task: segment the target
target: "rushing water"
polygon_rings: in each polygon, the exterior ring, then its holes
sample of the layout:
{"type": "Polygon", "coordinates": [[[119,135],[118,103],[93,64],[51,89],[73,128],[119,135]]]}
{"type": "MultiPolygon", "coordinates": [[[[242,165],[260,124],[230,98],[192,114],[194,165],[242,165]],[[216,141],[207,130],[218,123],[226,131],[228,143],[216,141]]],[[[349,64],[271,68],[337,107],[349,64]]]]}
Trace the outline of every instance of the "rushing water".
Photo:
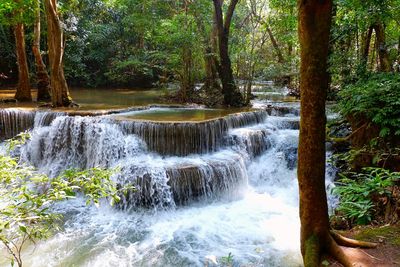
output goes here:
{"type": "MultiPolygon", "coordinates": [[[[53,114],[40,112],[28,115],[21,115],[23,121],[33,127],[31,140],[21,149],[21,159],[35,166],[40,171],[54,177],[64,169],[73,167],[86,168],[95,166],[110,167],[120,166],[121,171],[113,177],[118,183],[135,185],[138,191],[130,193],[117,208],[109,206],[105,203],[98,208],[86,206],[82,198],[60,203],[54,209],[65,215],[62,230],[49,239],[24,249],[24,266],[223,266],[229,254],[233,255],[233,266],[302,266],[299,245],[298,193],[296,177],[296,160],[298,133],[298,110],[294,108],[251,112],[236,114],[205,122],[170,123],[130,121],[108,115],[93,117],[67,116],[63,113],[53,114]]],[[[0,258],[0,266],[6,266],[6,261],[0,258]]]]}

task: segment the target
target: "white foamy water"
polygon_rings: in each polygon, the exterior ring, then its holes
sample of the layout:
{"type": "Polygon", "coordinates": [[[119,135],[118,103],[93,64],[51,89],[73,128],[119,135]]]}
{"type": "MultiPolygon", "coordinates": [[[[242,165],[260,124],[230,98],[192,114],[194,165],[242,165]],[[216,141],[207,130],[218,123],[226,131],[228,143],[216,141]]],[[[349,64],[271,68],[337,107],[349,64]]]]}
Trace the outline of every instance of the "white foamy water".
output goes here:
{"type": "MultiPolygon", "coordinates": [[[[229,130],[226,134],[227,144],[216,152],[183,157],[175,156],[162,156],[147,150],[145,143],[135,135],[125,133],[115,124],[91,118],[72,117],[57,117],[50,126],[41,126],[34,130],[32,139],[22,151],[22,158],[38,167],[43,172],[54,175],[66,167],[121,166],[122,172],[114,178],[119,182],[128,183],[135,177],[148,181],[137,185],[147,188],[141,196],[134,196],[135,200],[126,200],[126,205],[134,208],[117,209],[105,203],[98,208],[85,206],[85,201],[80,199],[59,203],[55,209],[63,214],[65,219],[62,230],[50,238],[24,250],[24,266],[224,266],[224,256],[233,255],[233,266],[301,266],[298,208],[298,194],[296,175],[296,157],[298,130],[292,129],[287,122],[298,118],[292,117],[269,117],[262,123],[229,130]],[[195,182],[182,185],[182,179],[195,179],[195,182]],[[251,146],[264,146],[262,150],[255,151],[251,146]],[[190,194],[185,191],[186,187],[192,190],[190,194]],[[141,202],[145,202],[146,208],[141,207],[141,202]]],[[[5,260],[0,260],[0,266],[7,266],[5,260]]]]}

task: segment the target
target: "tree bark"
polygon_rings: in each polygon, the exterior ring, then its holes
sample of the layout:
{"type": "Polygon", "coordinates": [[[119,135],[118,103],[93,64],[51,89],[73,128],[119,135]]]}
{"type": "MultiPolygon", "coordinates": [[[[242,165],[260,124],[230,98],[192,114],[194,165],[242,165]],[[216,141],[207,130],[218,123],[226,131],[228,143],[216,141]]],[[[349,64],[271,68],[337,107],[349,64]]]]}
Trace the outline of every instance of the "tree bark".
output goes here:
{"type": "Polygon", "coordinates": [[[243,96],[241,94],[235,83],[232,69],[231,62],[229,55],[229,35],[231,20],[238,0],[231,0],[224,21],[222,11],[222,4],[220,0],[213,0],[214,5],[215,19],[217,31],[219,52],[220,60],[218,68],[219,77],[220,77],[222,85],[222,92],[224,96],[224,104],[227,106],[243,106],[244,104],[243,96]]]}
{"type": "Polygon", "coordinates": [[[379,71],[386,72],[390,72],[391,70],[391,66],[385,40],[385,29],[382,23],[381,22],[377,22],[374,26],[375,31],[376,35],[377,45],[376,44],[378,54],[379,56],[379,71]]]}
{"type": "Polygon", "coordinates": [[[326,95],[328,82],[327,65],[331,19],[332,0],[299,0],[299,36],[301,55],[300,80],[301,106],[301,117],[298,153],[298,179],[300,195],[301,244],[301,250],[305,266],[319,266],[321,253],[322,253],[329,234],[329,225],[327,201],[325,186],[325,127],[326,123],[325,110],[326,95]]]}
{"type": "Polygon", "coordinates": [[[301,54],[300,78],[301,108],[300,134],[298,152],[298,179],[300,195],[301,246],[301,250],[305,267],[319,267],[322,253],[331,255],[346,267],[354,266],[352,262],[339,245],[361,247],[375,247],[376,244],[360,242],[344,238],[330,230],[325,183],[325,132],[326,124],[325,105],[328,82],[327,63],[328,59],[330,31],[332,15],[332,0],[298,0],[299,14],[299,24],[298,28],[301,54]]]}
{"type": "MultiPolygon", "coordinates": [[[[211,95],[217,95],[222,93],[222,89],[218,81],[218,75],[217,64],[218,64],[216,56],[218,48],[218,34],[215,11],[214,13],[213,18],[213,23],[211,31],[209,37],[204,39],[205,45],[205,66],[206,76],[205,87],[211,95]]],[[[216,101],[215,104],[221,104],[216,101]]]]}
{"type": "Polygon", "coordinates": [[[182,50],[183,71],[181,77],[181,83],[180,94],[181,100],[185,102],[189,100],[192,97],[193,93],[194,85],[192,77],[192,66],[193,68],[192,52],[190,48],[186,45],[185,45],[182,50]]]}
{"type": "Polygon", "coordinates": [[[397,59],[397,72],[400,72],[400,37],[399,35],[398,44],[397,59]]]}
{"type": "Polygon", "coordinates": [[[32,49],[35,58],[35,62],[37,79],[37,87],[38,91],[37,96],[37,101],[43,101],[47,102],[47,101],[51,100],[50,93],[50,83],[48,74],[40,52],[40,36],[41,32],[40,15],[40,0],[36,0],[36,13],[34,27],[34,37],[32,49]]]}
{"type": "Polygon", "coordinates": [[[21,23],[17,23],[14,29],[16,46],[16,50],[18,70],[18,83],[17,90],[15,95],[15,99],[22,102],[28,102],[32,101],[31,91],[29,79],[29,73],[27,60],[25,46],[25,42],[24,25],[21,23]]]}
{"type": "Polygon", "coordinates": [[[46,11],[48,31],[48,43],[49,53],[50,71],[51,89],[51,93],[52,105],[55,107],[65,106],[64,107],[72,105],[72,100],[69,94],[68,86],[64,76],[63,61],[64,47],[63,32],[61,26],[60,20],[57,11],[57,0],[45,0],[46,11]]]}
{"type": "Polygon", "coordinates": [[[373,28],[371,25],[368,30],[364,35],[362,38],[361,53],[361,63],[364,71],[367,67],[369,53],[371,40],[373,29],[373,28]]]}

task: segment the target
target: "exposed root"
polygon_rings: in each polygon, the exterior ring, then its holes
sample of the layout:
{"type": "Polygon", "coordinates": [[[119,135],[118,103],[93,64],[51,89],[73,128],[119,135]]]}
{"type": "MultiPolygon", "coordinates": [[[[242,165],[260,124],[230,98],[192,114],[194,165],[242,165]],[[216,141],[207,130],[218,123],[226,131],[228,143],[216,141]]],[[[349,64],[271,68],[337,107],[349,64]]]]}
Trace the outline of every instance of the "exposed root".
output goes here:
{"type": "Polygon", "coordinates": [[[330,235],[328,235],[327,245],[327,249],[330,256],[331,256],[334,258],[345,267],[354,267],[353,263],[345,253],[343,249],[338,245],[334,238],[330,235]]]}
{"type": "Polygon", "coordinates": [[[341,246],[357,248],[376,248],[378,244],[369,242],[359,241],[355,240],[344,237],[333,231],[329,233],[326,242],[327,253],[334,258],[345,267],[351,267],[364,266],[356,263],[349,257],[341,246]]]}
{"type": "Polygon", "coordinates": [[[352,132],[351,134],[346,137],[345,136],[345,140],[349,140],[358,132],[367,127],[368,127],[369,123],[367,122],[363,124],[359,127],[353,131],[352,132]]]}
{"type": "Polygon", "coordinates": [[[369,242],[355,240],[353,239],[347,238],[331,230],[330,232],[331,236],[338,245],[349,247],[360,248],[376,248],[378,244],[369,242]]]}

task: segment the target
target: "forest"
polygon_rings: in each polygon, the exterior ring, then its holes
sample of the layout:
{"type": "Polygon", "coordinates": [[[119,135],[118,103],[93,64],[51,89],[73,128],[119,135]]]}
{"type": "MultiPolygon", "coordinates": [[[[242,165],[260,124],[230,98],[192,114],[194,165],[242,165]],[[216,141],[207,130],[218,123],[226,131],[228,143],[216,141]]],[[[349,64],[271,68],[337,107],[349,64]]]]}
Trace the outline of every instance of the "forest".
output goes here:
{"type": "Polygon", "coordinates": [[[400,266],[400,0],[178,0],[0,0],[0,266],[341,266],[400,266]]]}

